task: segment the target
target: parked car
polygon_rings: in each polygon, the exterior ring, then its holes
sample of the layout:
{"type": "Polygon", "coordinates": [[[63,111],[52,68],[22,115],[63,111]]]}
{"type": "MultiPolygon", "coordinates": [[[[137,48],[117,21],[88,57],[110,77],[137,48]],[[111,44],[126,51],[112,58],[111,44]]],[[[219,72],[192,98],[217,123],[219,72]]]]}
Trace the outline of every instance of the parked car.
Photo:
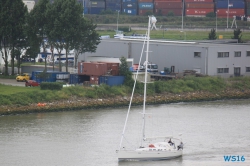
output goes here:
{"type": "Polygon", "coordinates": [[[26,80],[25,86],[28,87],[28,86],[30,87],[33,86],[31,87],[38,86],[41,84],[39,83],[34,80],[28,80],[27,82],[26,80]]]}
{"type": "Polygon", "coordinates": [[[22,74],[17,76],[16,79],[17,82],[22,81],[26,81],[30,79],[30,77],[29,73],[24,73],[22,74]]]}

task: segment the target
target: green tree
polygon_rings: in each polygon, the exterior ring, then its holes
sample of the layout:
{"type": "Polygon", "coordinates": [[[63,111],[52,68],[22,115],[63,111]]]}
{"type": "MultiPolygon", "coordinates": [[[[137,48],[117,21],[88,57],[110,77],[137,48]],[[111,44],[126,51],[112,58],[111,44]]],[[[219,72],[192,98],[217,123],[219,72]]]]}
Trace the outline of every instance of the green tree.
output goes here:
{"type": "MultiPolygon", "coordinates": [[[[49,17],[49,21],[47,25],[47,32],[48,40],[53,43],[54,47],[58,50],[59,55],[63,49],[65,49],[66,55],[66,72],[68,72],[68,54],[71,48],[74,48],[74,45],[75,41],[81,33],[81,21],[83,11],[83,7],[75,0],[55,0],[53,4],[50,5],[48,9],[46,15],[48,19],[49,17]]],[[[60,55],[59,56],[59,63],[60,65],[60,55]]],[[[61,66],[59,65],[60,69],[61,72],[61,66]]]]}
{"type": "Polygon", "coordinates": [[[217,15],[213,12],[209,12],[211,13],[207,13],[206,16],[207,17],[211,18],[215,18],[216,16],[217,15]]]}
{"type": "Polygon", "coordinates": [[[90,21],[82,17],[81,20],[80,29],[79,27],[80,32],[76,39],[75,40],[74,45],[72,49],[75,49],[75,60],[74,65],[75,63],[75,69],[77,64],[76,63],[80,54],[82,53],[89,52],[95,52],[97,47],[97,46],[100,42],[99,34],[95,31],[96,25],[93,24],[92,21],[90,21]]]}
{"type": "Polygon", "coordinates": [[[14,73],[14,61],[15,53],[14,53],[16,48],[22,48],[23,46],[21,43],[25,42],[24,35],[25,16],[27,12],[27,8],[22,1],[23,0],[16,0],[14,1],[10,0],[6,0],[4,1],[0,1],[0,10],[1,8],[0,17],[0,26],[0,49],[2,57],[5,63],[5,70],[4,75],[9,75],[8,70],[8,62],[9,58],[11,59],[12,73],[13,75],[14,73]]]}
{"type": "Polygon", "coordinates": [[[209,40],[216,40],[217,39],[216,30],[214,28],[212,29],[211,30],[208,37],[209,40]]]}
{"type": "Polygon", "coordinates": [[[241,40],[242,34],[241,36],[242,31],[238,28],[234,30],[234,37],[233,35],[232,39],[238,39],[238,43],[243,43],[242,38],[241,40]]]}
{"type": "MultiPolygon", "coordinates": [[[[30,56],[30,58],[36,58],[38,54],[41,50],[40,51],[40,47],[42,47],[42,52],[46,52],[46,46],[47,44],[44,39],[45,39],[46,35],[46,25],[48,22],[49,21],[46,15],[47,8],[50,3],[50,1],[48,0],[39,0],[37,5],[34,6],[33,10],[28,14],[27,21],[26,34],[28,37],[29,48],[27,49],[26,56],[30,56]]],[[[46,57],[45,55],[45,70],[47,70],[47,66],[46,57]]]]}
{"type": "Polygon", "coordinates": [[[120,62],[119,69],[119,75],[124,76],[125,76],[125,79],[124,84],[131,87],[133,86],[133,82],[134,82],[132,78],[132,73],[133,72],[129,71],[129,68],[125,57],[121,57],[120,60],[121,64],[120,62]]]}

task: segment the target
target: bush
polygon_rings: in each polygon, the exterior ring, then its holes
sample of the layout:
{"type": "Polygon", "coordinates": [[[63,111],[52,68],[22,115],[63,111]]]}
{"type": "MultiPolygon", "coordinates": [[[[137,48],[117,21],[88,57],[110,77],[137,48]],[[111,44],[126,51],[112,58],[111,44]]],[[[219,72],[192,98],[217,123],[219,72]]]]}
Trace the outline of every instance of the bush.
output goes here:
{"type": "Polygon", "coordinates": [[[40,84],[41,90],[61,90],[63,88],[63,84],[58,82],[43,82],[40,84]]]}

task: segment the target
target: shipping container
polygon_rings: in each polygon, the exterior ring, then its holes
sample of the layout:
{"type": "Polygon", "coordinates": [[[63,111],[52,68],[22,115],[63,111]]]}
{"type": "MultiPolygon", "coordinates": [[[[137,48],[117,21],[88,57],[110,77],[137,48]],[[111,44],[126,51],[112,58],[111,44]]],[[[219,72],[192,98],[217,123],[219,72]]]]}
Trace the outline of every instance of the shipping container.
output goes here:
{"type": "Polygon", "coordinates": [[[186,10],[187,9],[193,9],[191,8],[196,9],[198,8],[199,9],[205,9],[214,8],[214,3],[213,2],[211,3],[212,2],[204,3],[200,3],[192,2],[188,2],[190,3],[185,3],[186,10]]]}
{"type": "Polygon", "coordinates": [[[186,12],[186,16],[206,16],[206,14],[213,12],[214,12],[214,9],[186,9],[185,12],[186,12]]]}
{"type": "Polygon", "coordinates": [[[108,3],[107,2],[117,3],[121,4],[123,2],[120,0],[107,0],[104,2],[108,3]]]}
{"type": "Polygon", "coordinates": [[[182,8],[178,8],[180,9],[155,9],[155,14],[163,15],[167,15],[171,12],[174,13],[175,16],[182,16],[182,8]]]}
{"type": "Polygon", "coordinates": [[[209,2],[213,2],[213,0],[185,0],[185,3],[190,2],[201,2],[199,3],[206,2],[204,3],[209,2]]]}
{"type": "MultiPolygon", "coordinates": [[[[57,75],[69,75],[69,73],[67,72],[50,71],[47,71],[45,75],[41,75],[43,74],[43,71],[33,71],[32,74],[32,79],[39,83],[44,82],[55,82],[59,79],[57,79],[57,75]]],[[[64,78],[58,80],[63,80],[67,82],[68,82],[68,77],[66,78],[62,77],[64,78]]]]}
{"type": "Polygon", "coordinates": [[[99,83],[99,76],[91,75],[90,77],[90,81],[89,81],[91,85],[98,85],[99,83]]]}
{"type": "Polygon", "coordinates": [[[138,3],[149,2],[153,3],[153,0],[138,0],[138,3]]]}
{"type": "Polygon", "coordinates": [[[78,65],[78,75],[96,75],[94,76],[106,75],[107,73],[107,64],[105,63],[99,63],[83,62],[79,62],[78,65]]]}
{"type": "Polygon", "coordinates": [[[103,11],[105,11],[105,8],[91,7],[89,8],[88,9],[88,13],[91,14],[99,14],[103,11]]]}
{"type": "Polygon", "coordinates": [[[107,64],[107,74],[110,75],[114,75],[112,76],[119,75],[119,67],[120,63],[112,62],[104,62],[100,61],[100,62],[98,60],[98,63],[105,63],[107,64]]]}
{"type": "Polygon", "coordinates": [[[119,7],[106,7],[106,10],[110,10],[114,12],[121,11],[121,8],[119,7]]]}
{"type": "Polygon", "coordinates": [[[230,10],[231,9],[241,9],[245,8],[245,2],[243,1],[229,1],[229,4],[228,1],[218,1],[217,0],[216,5],[217,10],[218,8],[220,9],[224,8],[224,9],[226,8],[227,9],[229,5],[230,10]]]}
{"type": "Polygon", "coordinates": [[[110,8],[115,9],[116,8],[117,9],[121,9],[121,3],[110,2],[106,2],[106,8],[110,8]]]}
{"type": "Polygon", "coordinates": [[[79,79],[78,74],[70,74],[69,83],[70,84],[79,84],[79,79]]]}
{"type": "MultiPolygon", "coordinates": [[[[229,17],[232,18],[234,16],[240,16],[245,15],[245,10],[243,9],[229,9],[229,17]]],[[[228,9],[217,9],[217,17],[219,17],[223,18],[227,17],[228,9]]]]}
{"type": "Polygon", "coordinates": [[[182,2],[182,0],[154,0],[154,2],[182,2]]]}
{"type": "Polygon", "coordinates": [[[105,8],[105,2],[103,1],[89,1],[89,7],[93,7],[91,8],[96,7],[101,8],[105,8]]]}
{"type": "Polygon", "coordinates": [[[99,79],[99,84],[106,84],[110,86],[118,86],[123,84],[124,82],[125,77],[123,76],[100,76],[99,79]]]}
{"type": "Polygon", "coordinates": [[[137,0],[122,0],[123,3],[129,2],[132,3],[137,3],[137,0]]]}
{"type": "Polygon", "coordinates": [[[84,7],[84,14],[89,14],[89,13],[88,10],[89,12],[88,7],[84,7]]]}
{"type": "Polygon", "coordinates": [[[126,9],[122,9],[123,13],[125,13],[131,15],[137,15],[137,9],[132,9],[124,8],[126,9]]]}
{"type": "Polygon", "coordinates": [[[250,2],[246,2],[246,8],[249,9],[250,9],[250,2]]]}
{"type": "Polygon", "coordinates": [[[149,9],[141,9],[139,10],[138,11],[138,15],[144,16],[151,15],[154,13],[152,9],[151,10],[149,9]]]}
{"type": "Polygon", "coordinates": [[[139,9],[153,9],[154,5],[155,4],[151,3],[147,2],[148,3],[138,3],[139,7],[139,9]]]}
{"type": "Polygon", "coordinates": [[[125,9],[137,9],[137,3],[133,2],[123,2],[122,4],[122,8],[125,9]]]}
{"type": "Polygon", "coordinates": [[[154,2],[156,10],[157,9],[164,9],[162,8],[166,9],[170,9],[169,8],[171,9],[176,8],[182,8],[182,2],[154,2]]]}

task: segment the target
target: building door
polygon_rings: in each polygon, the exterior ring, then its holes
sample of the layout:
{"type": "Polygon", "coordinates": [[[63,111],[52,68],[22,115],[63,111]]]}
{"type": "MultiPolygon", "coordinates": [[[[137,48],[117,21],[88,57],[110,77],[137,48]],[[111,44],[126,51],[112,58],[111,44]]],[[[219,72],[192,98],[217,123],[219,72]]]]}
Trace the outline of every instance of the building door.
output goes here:
{"type": "Polygon", "coordinates": [[[234,76],[240,76],[240,67],[235,67],[234,70],[234,76]]]}

